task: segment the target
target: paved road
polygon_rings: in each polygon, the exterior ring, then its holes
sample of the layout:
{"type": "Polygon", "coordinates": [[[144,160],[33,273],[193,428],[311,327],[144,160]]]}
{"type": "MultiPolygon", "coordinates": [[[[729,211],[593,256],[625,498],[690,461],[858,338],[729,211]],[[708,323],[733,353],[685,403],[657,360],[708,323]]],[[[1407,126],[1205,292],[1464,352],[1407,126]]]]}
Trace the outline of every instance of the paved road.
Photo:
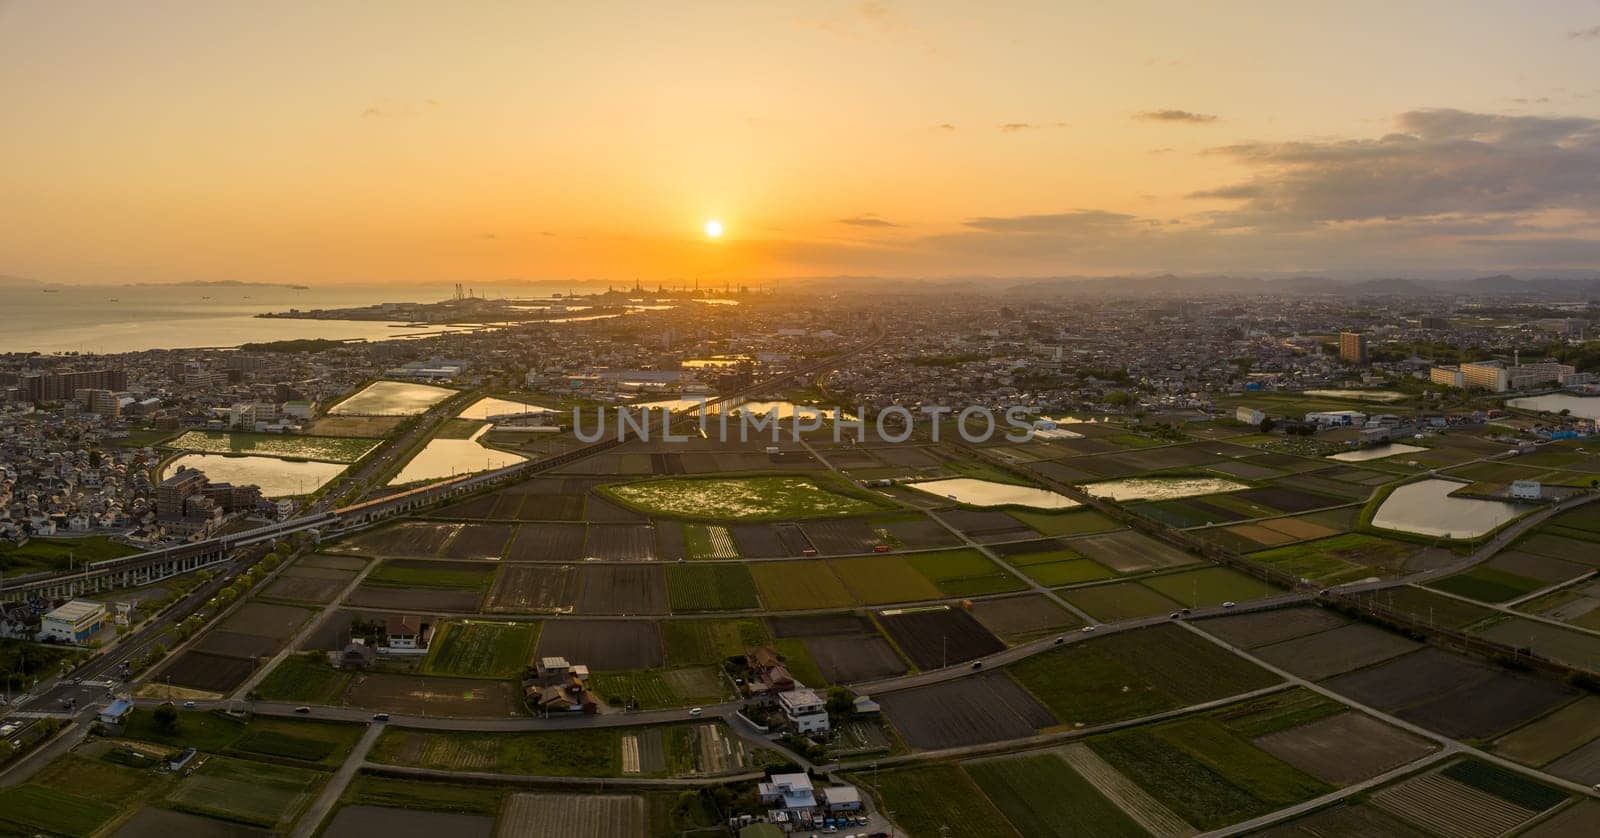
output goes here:
{"type": "MultiPolygon", "coordinates": [[[[233,691],[232,695],[241,698],[249,694],[266,677],[269,672],[290,655],[296,653],[306,638],[316,631],[336,610],[331,607],[324,607],[297,632],[285,641],[277,653],[269,660],[259,664],[249,677],[233,691]]],[[[368,561],[359,573],[333,598],[332,603],[340,603],[378,567],[380,562],[368,561]]]]}
{"type": "Polygon", "coordinates": [[[1460,749],[1452,747],[1441,749],[1419,759],[1373,777],[1319,797],[1242,822],[1201,834],[1200,838],[1220,838],[1224,836],[1241,835],[1298,817],[1324,807],[1366,792],[1409,774],[1426,768],[1458,753],[1460,749]]]}
{"type": "Polygon", "coordinates": [[[436,405],[417,417],[408,430],[398,437],[384,441],[375,452],[361,461],[356,468],[346,472],[334,486],[329,487],[311,507],[307,513],[328,511],[334,505],[334,499],[345,495],[353,486],[361,491],[356,499],[364,498],[380,486],[367,486],[368,480],[382,475],[395,464],[398,457],[406,455],[442,424],[460,412],[470,401],[474,402],[482,395],[479,389],[461,392],[436,405]]]}
{"type": "Polygon", "coordinates": [[[357,772],[366,763],[366,757],[382,732],[384,725],[381,721],[370,724],[345,761],[327,784],[315,802],[300,818],[292,834],[293,838],[310,838],[336,805],[357,772]]]}
{"type": "Polygon", "coordinates": [[[1435,743],[1444,749],[1469,754],[1478,759],[1491,762],[1518,773],[1533,773],[1545,782],[1574,793],[1600,799],[1600,792],[1589,786],[1560,778],[1481,750],[1364,704],[1348,696],[1333,691],[1252,655],[1249,651],[1185,623],[1184,628],[1240,657],[1274,673],[1294,685],[1306,688],[1347,706],[1359,710],[1398,728],[1435,743]]]}

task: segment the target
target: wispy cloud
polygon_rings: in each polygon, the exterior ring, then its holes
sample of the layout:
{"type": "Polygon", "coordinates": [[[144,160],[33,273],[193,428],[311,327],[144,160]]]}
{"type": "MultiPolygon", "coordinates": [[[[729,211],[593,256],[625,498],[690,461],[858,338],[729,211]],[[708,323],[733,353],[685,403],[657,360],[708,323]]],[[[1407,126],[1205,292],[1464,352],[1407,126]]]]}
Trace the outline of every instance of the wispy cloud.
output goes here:
{"type": "Polygon", "coordinates": [[[950,123],[942,123],[934,127],[940,130],[947,132],[953,132],[957,130],[957,125],[950,123]]]}
{"type": "Polygon", "coordinates": [[[1585,29],[1571,31],[1567,36],[1571,39],[1580,39],[1593,40],[1600,39],[1600,25],[1596,25],[1585,29]]]}
{"type": "Polygon", "coordinates": [[[882,218],[874,213],[867,213],[851,217],[838,219],[837,223],[851,226],[867,228],[899,228],[905,225],[892,222],[882,218]]]}
{"type": "Polygon", "coordinates": [[[440,107],[440,103],[434,99],[428,98],[418,102],[381,100],[377,103],[369,106],[360,113],[362,118],[393,118],[417,116],[434,110],[440,107]]]}
{"type": "Polygon", "coordinates": [[[1003,133],[1014,133],[1053,128],[1060,128],[1067,127],[1068,123],[1064,122],[1042,123],[1016,122],[1002,123],[998,128],[1003,133]]]}
{"type": "Polygon", "coordinates": [[[1134,115],[1136,120],[1177,123],[1201,124],[1214,122],[1218,120],[1219,116],[1178,109],[1160,109],[1140,112],[1134,115]]]}
{"type": "Polygon", "coordinates": [[[985,216],[968,219],[963,223],[966,227],[987,232],[1032,234],[1045,233],[1054,234],[1104,231],[1111,228],[1122,227],[1138,220],[1136,216],[1096,209],[1080,210],[1048,214],[1033,214],[1014,216],[985,216]]]}

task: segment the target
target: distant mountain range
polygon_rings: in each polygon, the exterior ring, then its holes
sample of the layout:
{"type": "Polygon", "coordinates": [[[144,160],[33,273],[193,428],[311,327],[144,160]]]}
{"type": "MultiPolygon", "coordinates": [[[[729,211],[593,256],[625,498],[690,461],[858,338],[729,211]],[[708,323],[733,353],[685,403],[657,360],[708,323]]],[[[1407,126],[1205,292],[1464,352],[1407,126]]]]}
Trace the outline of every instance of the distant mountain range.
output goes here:
{"type": "Polygon", "coordinates": [[[1338,279],[1327,277],[1291,277],[1271,279],[1223,276],[1182,277],[1170,275],[1151,277],[1120,277],[1076,280],[1069,282],[1054,280],[1014,282],[1010,288],[1018,293],[1122,293],[1190,295],[1223,293],[1240,294],[1335,294],[1343,296],[1373,296],[1392,295],[1409,296],[1504,295],[1509,296],[1600,297],[1600,276],[1577,278],[1541,278],[1521,279],[1510,275],[1501,274],[1467,279],[1418,279],[1410,278],[1338,279]]]}
{"type": "MultiPolygon", "coordinates": [[[[1343,296],[1428,296],[1489,295],[1600,298],[1600,273],[1585,271],[1524,278],[1503,274],[1465,278],[1340,278],[1304,275],[1264,276],[1200,275],[1161,275],[1014,277],[985,276],[917,278],[837,275],[761,280],[731,278],[702,281],[702,288],[712,292],[724,285],[757,289],[783,289],[804,286],[838,292],[856,291],[897,294],[953,293],[1038,295],[1087,294],[1114,296],[1172,296],[1216,294],[1335,294],[1343,296]]],[[[569,280],[510,279],[462,281],[475,291],[520,286],[549,286],[590,293],[600,286],[631,288],[634,280],[573,279],[569,280]]],[[[221,280],[166,283],[125,283],[122,287],[269,287],[305,289],[301,284],[221,280]]],[[[0,288],[60,286],[25,277],[0,274],[0,288]]],[[[692,282],[680,279],[640,283],[648,292],[660,285],[672,289],[692,286],[692,282]]]]}

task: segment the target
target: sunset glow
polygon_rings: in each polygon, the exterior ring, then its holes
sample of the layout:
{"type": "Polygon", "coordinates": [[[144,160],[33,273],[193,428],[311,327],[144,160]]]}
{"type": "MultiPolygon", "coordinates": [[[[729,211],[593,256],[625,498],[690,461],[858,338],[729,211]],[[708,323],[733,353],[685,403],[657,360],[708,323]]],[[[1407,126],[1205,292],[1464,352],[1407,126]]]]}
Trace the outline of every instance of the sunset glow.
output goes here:
{"type": "Polygon", "coordinates": [[[1583,196],[1595,173],[1600,39],[1583,35],[1600,20],[1589,3],[1551,3],[1534,16],[1500,4],[1356,2],[1324,7],[1241,1],[1229,15],[1187,5],[1013,3],[995,11],[949,2],[734,3],[708,0],[613,11],[577,4],[471,5],[385,14],[366,4],[105,4],[88,16],[51,2],[0,3],[0,106],[21,118],[0,135],[0,272],[59,282],[237,280],[337,283],[597,277],[664,279],[705,271],[710,230],[682,220],[697,205],[739,216],[739,237],[719,239],[718,275],[759,278],[847,273],[898,276],[1105,274],[1119,272],[1448,270],[1587,265],[1600,251],[1595,204],[1583,196]],[[1354,177],[1347,152],[1385,157],[1372,178],[1354,177]]]}

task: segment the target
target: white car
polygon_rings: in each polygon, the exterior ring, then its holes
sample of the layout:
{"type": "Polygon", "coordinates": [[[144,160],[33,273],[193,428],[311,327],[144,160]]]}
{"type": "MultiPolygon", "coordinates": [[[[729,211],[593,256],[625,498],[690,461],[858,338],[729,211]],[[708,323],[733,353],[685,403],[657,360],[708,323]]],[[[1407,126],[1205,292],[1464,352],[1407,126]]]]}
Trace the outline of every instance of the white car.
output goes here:
{"type": "Polygon", "coordinates": [[[703,708],[699,707],[694,707],[689,710],[689,715],[692,717],[699,717],[703,715],[703,708]]]}
{"type": "Polygon", "coordinates": [[[1222,607],[1226,609],[1229,608],[1234,608],[1236,605],[1236,603],[1232,601],[1226,601],[1222,603],[1222,607]]]}
{"type": "Polygon", "coordinates": [[[1092,625],[1088,625],[1079,630],[1083,633],[1089,633],[1095,631],[1096,626],[1092,625]]]}

